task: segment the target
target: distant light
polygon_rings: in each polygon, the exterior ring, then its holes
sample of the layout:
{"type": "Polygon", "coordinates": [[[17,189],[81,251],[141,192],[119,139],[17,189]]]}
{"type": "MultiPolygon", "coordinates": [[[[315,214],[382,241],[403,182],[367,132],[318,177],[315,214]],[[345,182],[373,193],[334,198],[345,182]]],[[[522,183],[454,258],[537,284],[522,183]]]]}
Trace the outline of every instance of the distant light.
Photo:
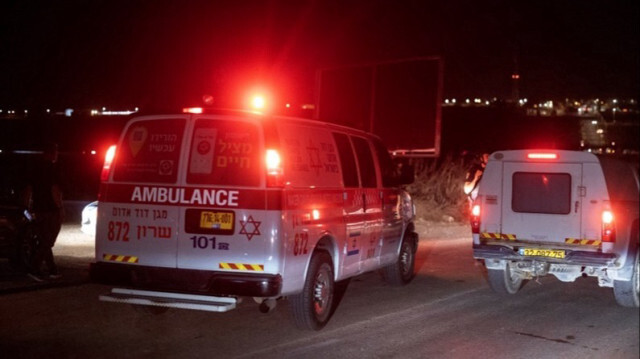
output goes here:
{"type": "Polygon", "coordinates": [[[287,108],[290,108],[292,106],[290,105],[292,104],[289,103],[285,104],[286,109],[287,108]]]}
{"type": "Polygon", "coordinates": [[[475,98],[474,101],[474,103],[478,103],[477,104],[481,103],[481,99],[477,98],[475,98]]]}
{"type": "Polygon", "coordinates": [[[602,129],[597,129],[596,133],[599,134],[603,134],[604,132],[604,130],[602,129]]]}
{"type": "Polygon", "coordinates": [[[454,98],[451,100],[454,105],[456,103],[456,99],[454,98]]]}
{"type": "Polygon", "coordinates": [[[593,120],[592,119],[591,124],[596,125],[598,124],[598,121],[597,120],[593,120]]]}
{"type": "Polygon", "coordinates": [[[102,107],[102,111],[106,111],[106,107],[102,107]]]}
{"type": "Polygon", "coordinates": [[[485,102],[485,106],[486,104],[488,106],[490,103],[487,99],[485,102]]]}
{"type": "Polygon", "coordinates": [[[97,153],[97,151],[96,150],[92,150],[90,151],[91,155],[96,155],[97,153]]]}
{"type": "Polygon", "coordinates": [[[303,110],[313,110],[315,109],[315,105],[313,104],[303,104],[302,107],[303,110]]]}
{"type": "Polygon", "coordinates": [[[24,113],[27,114],[28,112],[28,110],[24,110],[24,113]]]}
{"type": "Polygon", "coordinates": [[[448,104],[449,104],[450,100],[449,102],[449,99],[445,99],[445,103],[448,104]]]}
{"type": "Polygon", "coordinates": [[[470,99],[467,98],[465,101],[468,105],[470,103],[470,99]]]}
{"type": "Polygon", "coordinates": [[[70,109],[66,109],[64,113],[66,117],[71,117],[74,111],[75,110],[68,108],[70,109]]]}
{"type": "Polygon", "coordinates": [[[46,112],[49,113],[51,112],[50,109],[46,109],[46,112]]]}
{"type": "Polygon", "coordinates": [[[613,99],[613,103],[616,104],[617,104],[618,100],[617,99],[613,99]]]}
{"type": "Polygon", "coordinates": [[[520,77],[520,75],[516,73],[517,74],[512,74],[511,78],[515,80],[519,79],[520,77]]]}

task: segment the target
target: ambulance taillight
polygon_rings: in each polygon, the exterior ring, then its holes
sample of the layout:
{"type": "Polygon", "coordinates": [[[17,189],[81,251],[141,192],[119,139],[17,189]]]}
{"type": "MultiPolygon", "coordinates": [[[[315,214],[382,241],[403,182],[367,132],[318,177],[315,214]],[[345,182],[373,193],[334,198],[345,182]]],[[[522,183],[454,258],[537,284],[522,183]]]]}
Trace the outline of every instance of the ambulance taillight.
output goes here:
{"type": "Polygon", "coordinates": [[[112,164],[115,156],[116,150],[116,145],[111,145],[108,149],[105,155],[105,158],[102,171],[101,174],[101,181],[105,181],[108,180],[112,164]]]}
{"type": "Polygon", "coordinates": [[[613,212],[609,210],[604,210],[602,214],[602,242],[615,242],[615,228],[614,224],[615,224],[613,212]]]}
{"type": "Polygon", "coordinates": [[[265,159],[267,175],[267,187],[283,187],[283,173],[282,162],[280,154],[277,149],[267,149],[265,159]]]}
{"type": "Polygon", "coordinates": [[[480,230],[480,224],[481,206],[478,204],[474,204],[471,211],[471,218],[470,218],[472,233],[475,234],[479,234],[480,230]]]}

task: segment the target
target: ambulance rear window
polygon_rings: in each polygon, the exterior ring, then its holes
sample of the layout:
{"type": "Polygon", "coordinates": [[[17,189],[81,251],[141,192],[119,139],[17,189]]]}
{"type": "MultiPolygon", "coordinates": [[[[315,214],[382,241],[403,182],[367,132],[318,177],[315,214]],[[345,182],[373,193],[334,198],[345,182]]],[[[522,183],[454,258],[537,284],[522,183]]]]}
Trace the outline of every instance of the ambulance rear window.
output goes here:
{"type": "Polygon", "coordinates": [[[261,153],[258,129],[254,124],[240,121],[200,119],[196,122],[190,147],[189,162],[187,176],[187,182],[191,184],[205,184],[243,186],[256,186],[260,184],[261,153]]]}
{"type": "Polygon", "coordinates": [[[571,210],[571,176],[567,173],[539,173],[517,172],[513,174],[512,189],[512,208],[513,212],[534,213],[559,214],[568,214],[571,210]]]}
{"type": "Polygon", "coordinates": [[[114,168],[114,181],[120,181],[156,183],[176,183],[179,158],[185,123],[185,119],[163,119],[161,120],[149,120],[134,122],[128,127],[122,143],[119,147],[114,168]]]}

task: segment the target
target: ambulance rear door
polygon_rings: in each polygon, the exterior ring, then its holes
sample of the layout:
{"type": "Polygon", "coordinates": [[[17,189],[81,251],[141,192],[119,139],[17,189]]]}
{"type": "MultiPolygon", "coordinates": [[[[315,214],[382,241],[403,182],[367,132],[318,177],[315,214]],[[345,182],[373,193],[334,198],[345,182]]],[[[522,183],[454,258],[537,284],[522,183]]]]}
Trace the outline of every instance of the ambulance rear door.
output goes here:
{"type": "Polygon", "coordinates": [[[117,149],[112,170],[112,177],[102,184],[98,208],[98,216],[96,234],[96,260],[107,262],[151,266],[176,268],[177,235],[180,230],[180,212],[177,203],[182,193],[178,185],[181,148],[186,124],[186,116],[154,116],[135,120],[127,126],[117,149]]]}
{"type": "Polygon", "coordinates": [[[264,144],[262,128],[255,119],[239,116],[217,117],[210,114],[195,119],[193,128],[188,138],[185,177],[186,197],[181,207],[182,229],[179,235],[177,264],[179,268],[250,273],[273,273],[279,270],[279,258],[280,243],[274,239],[279,235],[280,212],[279,201],[272,201],[275,205],[269,209],[270,192],[265,189],[264,144]]]}

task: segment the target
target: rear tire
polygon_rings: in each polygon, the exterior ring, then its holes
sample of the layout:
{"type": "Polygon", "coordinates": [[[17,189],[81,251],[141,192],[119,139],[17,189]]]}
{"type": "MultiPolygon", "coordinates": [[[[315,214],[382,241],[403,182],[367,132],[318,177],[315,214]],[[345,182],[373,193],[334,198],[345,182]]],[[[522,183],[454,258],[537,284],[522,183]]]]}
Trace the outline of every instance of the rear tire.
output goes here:
{"type": "Polygon", "coordinates": [[[507,261],[506,266],[504,270],[488,269],[488,281],[490,286],[496,293],[505,295],[508,294],[516,294],[520,289],[523,285],[524,282],[522,277],[518,275],[513,273],[511,269],[512,262],[507,261]]]}
{"type": "Polygon", "coordinates": [[[410,236],[404,239],[401,245],[399,256],[396,262],[383,268],[383,272],[382,273],[385,280],[390,284],[396,286],[402,286],[407,284],[415,277],[415,244],[411,238],[413,238],[410,236]]]}
{"type": "Polygon", "coordinates": [[[335,287],[332,260],[328,253],[324,252],[315,252],[312,257],[307,275],[302,292],[299,294],[290,296],[290,300],[294,321],[297,327],[301,329],[316,330],[322,329],[328,322],[333,312],[334,296],[335,287]]]}
{"type": "Polygon", "coordinates": [[[639,252],[636,251],[632,278],[628,281],[619,281],[615,280],[613,288],[615,297],[618,304],[625,307],[633,307],[638,308],[640,303],[639,295],[640,281],[639,252]]]}

